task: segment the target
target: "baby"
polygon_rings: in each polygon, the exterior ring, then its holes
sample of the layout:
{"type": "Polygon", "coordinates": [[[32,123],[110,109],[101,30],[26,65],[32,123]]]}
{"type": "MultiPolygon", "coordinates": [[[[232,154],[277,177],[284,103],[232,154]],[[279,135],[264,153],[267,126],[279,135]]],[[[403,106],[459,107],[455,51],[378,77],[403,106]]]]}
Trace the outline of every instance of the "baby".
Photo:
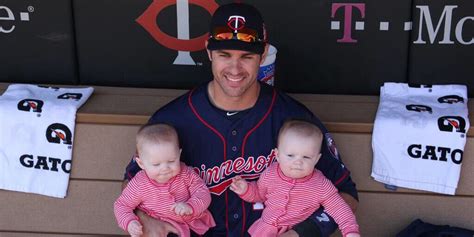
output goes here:
{"type": "Polygon", "coordinates": [[[202,236],[210,227],[216,226],[211,214],[207,209],[211,201],[210,193],[204,182],[191,168],[180,162],[181,151],[176,130],[171,126],[164,124],[144,125],[138,132],[136,139],[136,143],[138,155],[136,161],[142,169],[128,184],[120,196],[115,202],[114,207],[115,216],[120,227],[125,230],[132,236],[139,236],[143,234],[142,227],[138,217],[133,212],[137,207],[152,217],[169,223],[175,227],[180,237],[190,237],[190,229],[202,236]]]}
{"type": "Polygon", "coordinates": [[[248,231],[252,237],[271,236],[276,236],[287,231],[297,224],[305,220],[322,205],[325,209],[335,220],[344,237],[359,237],[359,228],[354,215],[349,207],[338,193],[335,187],[315,166],[321,156],[321,148],[323,135],[320,129],[312,123],[300,120],[291,120],[284,123],[279,132],[276,153],[276,162],[271,164],[260,176],[258,181],[250,183],[238,176],[233,179],[230,189],[236,193],[247,202],[264,202],[265,206],[261,218],[252,224],[248,231]]]}

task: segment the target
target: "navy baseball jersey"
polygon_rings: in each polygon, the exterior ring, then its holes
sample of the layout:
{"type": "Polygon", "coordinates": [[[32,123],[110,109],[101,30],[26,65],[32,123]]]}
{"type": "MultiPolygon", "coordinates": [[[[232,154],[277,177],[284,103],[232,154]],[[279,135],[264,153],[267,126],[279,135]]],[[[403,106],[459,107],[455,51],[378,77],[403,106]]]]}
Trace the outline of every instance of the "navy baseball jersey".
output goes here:
{"type": "MultiPolygon", "coordinates": [[[[178,132],[182,149],[181,160],[190,166],[204,179],[212,195],[212,201],[209,209],[213,215],[217,225],[208,231],[204,236],[248,236],[247,229],[261,214],[261,210],[254,210],[253,204],[245,202],[228,188],[234,176],[241,175],[249,180],[258,178],[259,174],[275,160],[274,150],[279,129],[285,120],[293,118],[304,119],[312,121],[324,132],[325,136],[322,148],[322,156],[316,167],[324,173],[340,191],[348,193],[357,198],[357,192],[347,169],[340,160],[333,140],[325,127],[307,108],[287,95],[274,88],[262,83],[258,100],[252,108],[244,111],[236,112],[223,111],[215,107],[209,100],[206,83],[179,97],[157,111],[150,119],[149,123],[166,123],[174,126],[178,132]]],[[[133,158],[126,170],[125,178],[130,179],[139,169],[133,158]]]]}

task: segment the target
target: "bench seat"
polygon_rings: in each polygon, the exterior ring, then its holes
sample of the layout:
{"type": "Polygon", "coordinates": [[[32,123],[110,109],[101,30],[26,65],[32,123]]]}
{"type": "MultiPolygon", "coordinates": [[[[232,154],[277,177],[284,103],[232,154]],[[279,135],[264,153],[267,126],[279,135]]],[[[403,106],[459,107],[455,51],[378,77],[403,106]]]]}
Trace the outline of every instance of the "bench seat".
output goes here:
{"type": "MultiPolygon", "coordinates": [[[[134,151],[134,140],[137,129],[148,120],[149,116],[157,109],[185,92],[184,90],[104,87],[95,87],[95,92],[85,105],[79,109],[77,114],[73,153],[73,162],[68,193],[66,199],[59,199],[33,194],[0,190],[0,200],[4,203],[0,207],[0,236],[10,237],[31,236],[36,237],[51,236],[55,237],[72,236],[106,236],[127,235],[118,228],[113,215],[113,203],[120,193],[123,173],[125,167],[134,151]]],[[[474,225],[474,184],[474,160],[474,131],[471,127],[468,135],[459,185],[455,196],[451,196],[400,188],[395,192],[385,189],[382,184],[374,181],[370,176],[372,161],[371,136],[374,119],[378,104],[378,96],[319,95],[296,94],[292,96],[303,103],[321,119],[332,133],[345,163],[349,167],[360,194],[360,203],[357,215],[363,236],[393,236],[416,218],[435,224],[447,224],[472,229],[474,225]]],[[[471,124],[474,124],[474,102],[468,102],[471,124]]],[[[0,83],[0,94],[9,84],[0,83]]]]}

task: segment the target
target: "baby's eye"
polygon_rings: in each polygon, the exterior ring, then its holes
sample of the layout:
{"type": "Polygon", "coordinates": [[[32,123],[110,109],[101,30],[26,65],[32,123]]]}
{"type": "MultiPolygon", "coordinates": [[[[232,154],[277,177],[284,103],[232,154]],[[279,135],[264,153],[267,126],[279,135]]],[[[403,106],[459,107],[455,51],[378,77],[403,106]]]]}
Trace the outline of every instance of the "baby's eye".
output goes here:
{"type": "Polygon", "coordinates": [[[290,157],[294,157],[294,155],[293,154],[289,154],[286,156],[290,157]]]}
{"type": "Polygon", "coordinates": [[[305,159],[311,159],[311,157],[307,156],[302,157],[305,159]]]}
{"type": "Polygon", "coordinates": [[[159,166],[160,164],[158,162],[157,164],[153,164],[153,166],[159,166]]]}

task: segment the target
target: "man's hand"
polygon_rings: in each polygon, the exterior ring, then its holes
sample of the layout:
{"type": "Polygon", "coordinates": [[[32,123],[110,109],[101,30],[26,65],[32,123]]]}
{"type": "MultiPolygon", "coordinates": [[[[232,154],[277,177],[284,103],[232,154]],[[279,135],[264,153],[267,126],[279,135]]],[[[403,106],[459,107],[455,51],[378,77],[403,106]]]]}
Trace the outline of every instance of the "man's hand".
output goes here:
{"type": "Polygon", "coordinates": [[[240,195],[244,194],[247,191],[248,185],[247,181],[240,176],[237,176],[232,179],[232,182],[230,186],[230,190],[231,190],[237,194],[240,195]]]}
{"type": "Polygon", "coordinates": [[[166,222],[160,221],[153,218],[144,213],[143,211],[137,210],[137,215],[140,219],[143,225],[143,237],[167,237],[168,233],[173,233],[178,235],[179,233],[175,227],[170,224],[166,222]]]}
{"type": "Polygon", "coordinates": [[[280,235],[277,236],[279,237],[299,237],[298,233],[296,231],[289,229],[291,230],[289,230],[286,232],[280,235]]]}
{"type": "Polygon", "coordinates": [[[358,206],[358,202],[355,198],[348,194],[343,192],[339,192],[340,195],[343,199],[350,207],[353,213],[355,214],[358,206]]]}
{"type": "Polygon", "coordinates": [[[345,236],[348,237],[360,237],[360,234],[356,233],[349,233],[345,236]]]}
{"type": "Polygon", "coordinates": [[[128,233],[133,237],[138,237],[142,235],[143,234],[142,227],[142,226],[139,221],[135,220],[133,220],[128,224],[127,229],[128,233]]]}
{"type": "Polygon", "coordinates": [[[175,212],[175,214],[180,216],[189,215],[193,214],[193,210],[191,206],[183,202],[179,202],[172,205],[171,210],[175,212]]]}

